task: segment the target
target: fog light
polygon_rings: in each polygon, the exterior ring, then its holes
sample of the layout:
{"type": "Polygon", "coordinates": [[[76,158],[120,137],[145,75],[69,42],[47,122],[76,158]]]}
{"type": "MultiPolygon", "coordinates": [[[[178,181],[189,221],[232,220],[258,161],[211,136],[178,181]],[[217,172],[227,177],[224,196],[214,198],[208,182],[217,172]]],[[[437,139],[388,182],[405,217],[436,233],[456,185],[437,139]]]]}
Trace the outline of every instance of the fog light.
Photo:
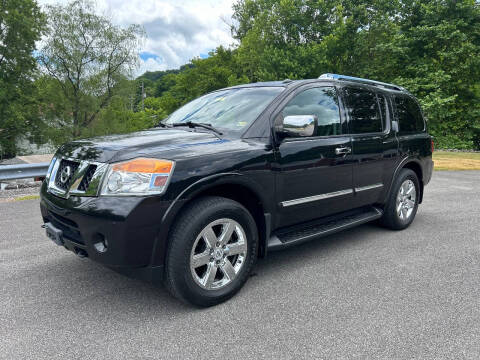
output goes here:
{"type": "Polygon", "coordinates": [[[94,244],[95,249],[100,253],[103,253],[107,251],[108,245],[107,239],[101,234],[96,234],[94,238],[95,243],[94,244]]]}

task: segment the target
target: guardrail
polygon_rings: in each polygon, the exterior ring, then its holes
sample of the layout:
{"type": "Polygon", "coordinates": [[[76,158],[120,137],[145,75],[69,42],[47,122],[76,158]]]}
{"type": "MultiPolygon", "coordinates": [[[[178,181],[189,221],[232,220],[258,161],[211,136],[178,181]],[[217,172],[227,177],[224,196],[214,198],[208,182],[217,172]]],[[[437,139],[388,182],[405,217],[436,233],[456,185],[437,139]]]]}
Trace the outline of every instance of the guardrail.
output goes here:
{"type": "Polygon", "coordinates": [[[28,164],[8,165],[0,165],[0,181],[20,179],[29,178],[43,177],[46,175],[50,162],[45,162],[43,163],[28,164]]]}

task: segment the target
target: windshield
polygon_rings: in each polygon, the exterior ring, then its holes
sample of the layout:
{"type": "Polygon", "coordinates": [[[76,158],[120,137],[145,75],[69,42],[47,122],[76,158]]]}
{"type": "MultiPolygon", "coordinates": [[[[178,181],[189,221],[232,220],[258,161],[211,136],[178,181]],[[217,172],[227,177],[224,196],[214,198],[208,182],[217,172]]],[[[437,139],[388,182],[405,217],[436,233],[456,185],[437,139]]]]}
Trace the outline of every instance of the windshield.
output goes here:
{"type": "Polygon", "coordinates": [[[170,115],[165,122],[165,124],[170,124],[190,122],[203,123],[208,124],[216,128],[229,131],[238,131],[244,129],[254,121],[266,107],[278,94],[285,89],[282,87],[254,87],[250,88],[237,88],[219,91],[203,96],[194,100],[180,108],[170,115]]]}

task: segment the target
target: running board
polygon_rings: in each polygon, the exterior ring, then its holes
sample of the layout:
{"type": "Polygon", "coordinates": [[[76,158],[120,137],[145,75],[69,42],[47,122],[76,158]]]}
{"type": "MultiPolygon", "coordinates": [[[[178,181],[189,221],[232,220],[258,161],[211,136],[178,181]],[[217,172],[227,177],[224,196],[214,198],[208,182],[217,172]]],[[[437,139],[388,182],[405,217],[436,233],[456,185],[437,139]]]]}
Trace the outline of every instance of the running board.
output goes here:
{"type": "Polygon", "coordinates": [[[273,251],[282,249],[294,245],[308,241],[312,239],[322,237],[372,221],[380,218],[383,214],[382,210],[372,206],[351,211],[328,217],[321,220],[310,222],[274,232],[268,241],[268,250],[273,251]]]}

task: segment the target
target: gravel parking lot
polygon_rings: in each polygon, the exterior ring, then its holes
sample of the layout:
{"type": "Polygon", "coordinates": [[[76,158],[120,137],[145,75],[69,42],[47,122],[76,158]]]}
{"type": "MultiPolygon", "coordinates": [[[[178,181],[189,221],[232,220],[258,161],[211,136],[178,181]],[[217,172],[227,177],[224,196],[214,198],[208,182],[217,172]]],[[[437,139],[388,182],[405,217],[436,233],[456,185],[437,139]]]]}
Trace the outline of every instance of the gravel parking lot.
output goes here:
{"type": "Polygon", "coordinates": [[[259,262],[252,277],[241,292],[227,303],[208,309],[198,310],[179,303],[164,290],[123,276],[85,259],[81,259],[52,243],[44,234],[37,200],[0,203],[0,359],[7,359],[259,359],[355,359],[480,359],[480,171],[466,172],[435,172],[413,226],[403,232],[393,232],[370,224],[277,253],[259,262]]]}

